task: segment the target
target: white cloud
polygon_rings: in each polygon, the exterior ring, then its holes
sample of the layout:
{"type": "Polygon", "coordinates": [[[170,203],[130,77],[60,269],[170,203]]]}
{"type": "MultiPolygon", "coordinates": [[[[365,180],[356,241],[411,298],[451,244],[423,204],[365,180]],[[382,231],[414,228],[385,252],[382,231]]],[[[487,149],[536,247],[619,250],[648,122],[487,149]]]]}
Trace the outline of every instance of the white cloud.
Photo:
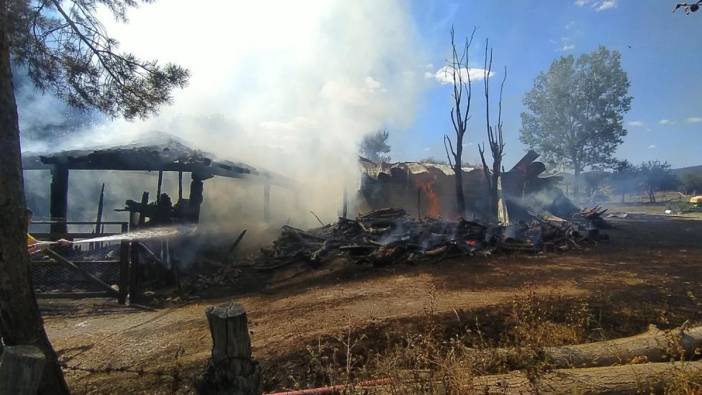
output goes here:
{"type": "Polygon", "coordinates": [[[632,127],[641,127],[645,126],[645,123],[642,121],[641,121],[635,120],[637,121],[632,121],[628,122],[628,125],[632,127]]]}
{"type": "Polygon", "coordinates": [[[573,44],[565,44],[561,47],[561,51],[569,51],[574,49],[575,47],[575,45],[573,44]]]}
{"type": "Polygon", "coordinates": [[[688,117],[687,120],[688,123],[698,123],[702,122],[702,117],[688,117]]]}
{"type": "Polygon", "coordinates": [[[618,0],[576,0],[575,3],[577,6],[582,7],[588,5],[596,11],[598,12],[603,11],[610,9],[616,8],[618,5],[618,0]]]}
{"type": "Polygon", "coordinates": [[[605,0],[601,2],[595,7],[596,11],[603,11],[609,9],[616,8],[617,6],[617,0],[605,0]]]}
{"type": "Polygon", "coordinates": [[[656,147],[656,145],[652,144],[648,146],[648,149],[655,149],[656,147]]]}
{"type": "MultiPolygon", "coordinates": [[[[443,85],[449,84],[453,84],[453,72],[454,68],[450,66],[444,66],[436,71],[433,76],[434,79],[443,85]]],[[[467,81],[468,75],[471,81],[479,81],[484,79],[487,70],[480,68],[461,68],[460,71],[462,78],[467,81]]],[[[488,74],[488,78],[493,77],[496,73],[492,71],[488,74]]]]}
{"type": "Polygon", "coordinates": [[[657,123],[660,125],[672,125],[676,122],[668,119],[662,119],[657,123]]]}

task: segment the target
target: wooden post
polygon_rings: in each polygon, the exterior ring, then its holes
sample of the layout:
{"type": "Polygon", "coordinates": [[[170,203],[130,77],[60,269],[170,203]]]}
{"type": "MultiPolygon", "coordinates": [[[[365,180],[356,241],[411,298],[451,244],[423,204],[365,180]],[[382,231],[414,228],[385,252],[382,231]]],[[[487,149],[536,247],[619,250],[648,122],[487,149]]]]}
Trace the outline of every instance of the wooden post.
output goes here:
{"type": "Polygon", "coordinates": [[[190,215],[190,220],[195,223],[199,222],[200,207],[203,201],[203,184],[202,180],[196,177],[194,173],[191,176],[190,193],[189,197],[190,215]]]}
{"type": "Polygon", "coordinates": [[[162,189],[163,175],[163,171],[159,169],[157,187],[157,191],[156,202],[159,203],[162,189]]]}
{"type": "Polygon", "coordinates": [[[59,223],[52,223],[50,227],[51,239],[55,240],[63,237],[67,232],[67,225],[65,222],[67,218],[68,196],[68,183],[69,171],[67,167],[59,165],[55,165],[51,171],[52,176],[52,180],[50,188],[50,215],[53,221],[59,221],[59,223]]]}
{"type": "Polygon", "coordinates": [[[263,211],[264,221],[267,223],[271,222],[270,221],[270,183],[266,182],[264,185],[264,204],[263,211]]]}
{"type": "Polygon", "coordinates": [[[141,291],[139,288],[140,267],[139,266],[139,249],[137,246],[138,242],[134,241],[132,245],[130,253],[131,256],[129,268],[129,300],[130,304],[135,303],[139,301],[141,297],[141,291]]]}
{"type": "MultiPolygon", "coordinates": [[[[101,190],[98,202],[95,231],[96,237],[102,233],[102,223],[101,225],[102,220],[104,200],[104,193],[105,185],[106,184],[102,183],[101,190]]],[[[91,249],[98,248],[102,247],[102,243],[98,242],[96,243],[91,243],[90,245],[91,249]]]]}
{"type": "Polygon", "coordinates": [[[343,192],[342,215],[342,218],[346,219],[347,218],[348,210],[348,198],[347,189],[346,185],[344,185],[343,192]]]}
{"type": "MultiPolygon", "coordinates": [[[[122,241],[120,244],[120,269],[119,278],[118,301],[119,304],[125,304],[126,302],[129,291],[129,275],[130,243],[126,241],[122,241]]],[[[126,233],[128,229],[126,224],[122,224],[121,229],[122,233],[126,233]]]]}
{"type": "Polygon", "coordinates": [[[35,346],[19,345],[17,346],[5,346],[0,357],[0,395],[36,395],[39,384],[45,364],[45,356],[41,350],[35,346]]]}
{"type": "Polygon", "coordinates": [[[147,205],[148,205],[149,193],[145,190],[142,195],[138,222],[138,226],[140,227],[144,226],[145,222],[145,216],[144,212],[147,205]]]}
{"type": "Polygon", "coordinates": [[[214,307],[208,307],[206,313],[213,342],[212,355],[205,372],[198,383],[199,393],[210,394],[218,393],[241,394],[260,394],[262,390],[261,369],[257,362],[253,359],[246,313],[241,305],[234,303],[230,303],[214,307]]]}
{"type": "Polygon", "coordinates": [[[182,177],[183,173],[184,172],[180,171],[178,173],[178,201],[181,201],[182,199],[182,190],[183,192],[182,177]]]}

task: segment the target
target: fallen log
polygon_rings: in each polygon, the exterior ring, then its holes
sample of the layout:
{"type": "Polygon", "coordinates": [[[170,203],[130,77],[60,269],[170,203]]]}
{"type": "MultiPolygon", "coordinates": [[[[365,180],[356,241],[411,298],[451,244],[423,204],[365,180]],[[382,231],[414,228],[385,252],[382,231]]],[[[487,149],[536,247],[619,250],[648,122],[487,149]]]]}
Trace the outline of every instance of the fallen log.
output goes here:
{"type": "MultiPolygon", "coordinates": [[[[646,332],[633,336],[597,342],[555,347],[547,347],[541,350],[543,359],[547,361],[552,368],[574,368],[609,366],[631,363],[652,362],[664,362],[681,359],[692,359],[699,356],[702,351],[702,326],[690,328],[677,328],[670,330],[661,330],[652,325],[646,332]]],[[[524,350],[509,348],[477,351],[477,355],[484,353],[498,356],[504,360],[519,362],[524,356],[524,350]]]]}
{"type": "Polygon", "coordinates": [[[699,382],[702,377],[702,361],[688,362],[649,363],[641,364],[573,369],[560,369],[531,377],[521,372],[475,377],[470,388],[466,388],[467,392],[485,394],[528,394],[532,393],[547,394],[563,394],[567,393],[586,394],[621,394],[644,393],[660,393],[677,384],[699,382]]]}
{"type": "Polygon", "coordinates": [[[665,362],[683,357],[690,358],[702,351],[702,326],[685,329],[677,328],[668,331],[659,329],[651,325],[647,331],[638,335],[605,341],[560,347],[550,347],[545,350],[546,357],[557,367],[571,367],[604,366],[629,363],[633,361],[658,362],[665,362]]]}

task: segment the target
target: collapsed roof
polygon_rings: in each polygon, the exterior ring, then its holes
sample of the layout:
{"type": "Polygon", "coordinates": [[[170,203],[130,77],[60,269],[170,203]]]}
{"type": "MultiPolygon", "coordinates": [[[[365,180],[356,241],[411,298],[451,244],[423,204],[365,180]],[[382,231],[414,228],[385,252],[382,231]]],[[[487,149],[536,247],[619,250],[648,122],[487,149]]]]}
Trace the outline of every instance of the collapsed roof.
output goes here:
{"type": "Polygon", "coordinates": [[[48,170],[55,166],[59,166],[72,170],[107,170],[130,171],[167,171],[190,172],[197,178],[205,179],[217,176],[232,178],[245,178],[254,181],[292,189],[295,185],[294,181],[284,176],[262,169],[256,168],[245,163],[214,159],[214,155],[189,147],[172,136],[161,134],[155,139],[146,139],[130,144],[94,149],[69,150],[46,154],[27,153],[23,154],[23,170],[48,170]]]}

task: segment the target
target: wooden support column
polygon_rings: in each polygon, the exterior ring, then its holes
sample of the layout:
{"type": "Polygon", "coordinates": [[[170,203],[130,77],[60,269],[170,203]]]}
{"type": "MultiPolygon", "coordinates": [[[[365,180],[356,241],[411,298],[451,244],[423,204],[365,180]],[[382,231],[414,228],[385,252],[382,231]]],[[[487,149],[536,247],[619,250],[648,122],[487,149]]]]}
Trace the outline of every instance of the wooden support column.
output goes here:
{"type": "Polygon", "coordinates": [[[189,202],[191,213],[191,221],[197,223],[199,220],[200,207],[204,199],[203,194],[203,183],[201,179],[195,177],[193,173],[190,188],[189,202]]]}
{"type": "Polygon", "coordinates": [[[178,201],[181,201],[183,196],[182,191],[183,191],[182,178],[183,173],[184,172],[180,171],[178,173],[178,201]]]}
{"type": "Polygon", "coordinates": [[[217,394],[221,393],[238,394],[261,394],[262,377],[260,365],[252,358],[251,345],[246,313],[241,305],[234,303],[229,303],[220,306],[207,308],[206,313],[212,338],[212,355],[205,372],[197,384],[199,392],[203,394],[217,394]]]}
{"type": "Polygon", "coordinates": [[[157,191],[156,202],[159,204],[161,195],[163,178],[163,171],[161,170],[159,170],[158,176],[157,187],[157,191]]]}
{"type": "Polygon", "coordinates": [[[130,304],[137,303],[141,300],[140,278],[141,275],[140,270],[140,260],[139,249],[137,246],[138,242],[135,241],[131,243],[129,269],[129,300],[130,304]]]}
{"type": "MultiPolygon", "coordinates": [[[[126,241],[122,241],[120,244],[120,269],[119,278],[118,301],[119,304],[124,304],[126,303],[129,290],[130,251],[130,243],[126,241]]],[[[121,230],[122,233],[126,233],[128,230],[127,224],[123,224],[121,230]]]]}
{"type": "Polygon", "coordinates": [[[345,184],[343,191],[342,213],[342,218],[347,218],[348,210],[348,194],[346,185],[345,184]]]}
{"type": "Polygon", "coordinates": [[[39,384],[45,364],[45,355],[40,349],[34,346],[22,345],[16,346],[5,346],[0,357],[0,395],[36,395],[39,384]]]}
{"type": "Polygon", "coordinates": [[[51,224],[50,231],[51,235],[51,239],[55,240],[63,237],[67,232],[67,226],[65,222],[67,219],[68,197],[68,183],[69,171],[67,167],[59,165],[55,165],[51,171],[52,179],[50,190],[50,215],[53,221],[64,221],[60,223],[51,224]]]}
{"type": "Polygon", "coordinates": [[[149,197],[149,193],[145,190],[142,195],[142,196],[139,215],[138,220],[138,226],[142,228],[145,224],[145,218],[146,220],[145,211],[146,206],[147,208],[149,197]]]}
{"type": "MultiPolygon", "coordinates": [[[[97,210],[95,232],[97,238],[102,232],[102,221],[104,201],[104,195],[105,185],[106,184],[102,183],[101,189],[99,197],[97,210]]],[[[102,248],[102,243],[98,242],[96,243],[91,243],[90,246],[91,249],[102,248]]]]}
{"type": "Polygon", "coordinates": [[[264,199],[263,203],[264,205],[263,210],[264,222],[269,223],[271,218],[270,215],[270,183],[266,182],[264,185],[264,199]]]}

